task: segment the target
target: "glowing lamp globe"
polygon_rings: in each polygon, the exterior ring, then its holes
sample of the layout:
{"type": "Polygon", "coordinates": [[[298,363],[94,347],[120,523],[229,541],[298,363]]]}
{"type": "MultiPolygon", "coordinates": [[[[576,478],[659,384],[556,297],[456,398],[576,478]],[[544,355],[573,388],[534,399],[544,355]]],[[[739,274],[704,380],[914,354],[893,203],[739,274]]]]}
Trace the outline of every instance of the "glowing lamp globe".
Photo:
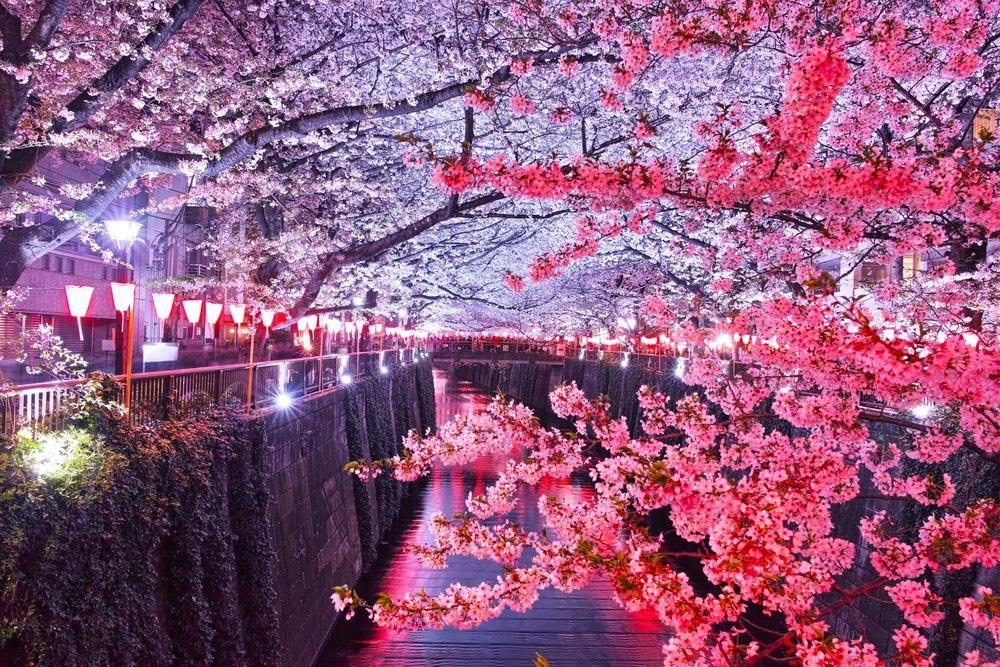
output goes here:
{"type": "Polygon", "coordinates": [[[219,321],[224,306],[220,303],[210,302],[206,302],[205,307],[205,313],[206,323],[211,326],[213,326],[219,321]]]}
{"type": "Polygon", "coordinates": [[[112,282],[111,285],[113,302],[115,310],[124,313],[132,309],[134,305],[135,293],[135,283],[122,283],[112,282]]]}
{"type": "Polygon", "coordinates": [[[191,300],[186,300],[182,301],[182,306],[187,320],[193,325],[197,324],[200,320],[202,304],[202,300],[196,299],[191,300]]]}
{"type": "Polygon", "coordinates": [[[104,220],[105,230],[118,250],[129,247],[137,238],[141,227],[140,223],[133,220],[125,219],[117,220],[104,220]]]}
{"type": "Polygon", "coordinates": [[[163,320],[167,319],[171,313],[175,297],[174,293],[153,293],[152,298],[155,312],[160,319],[163,320]]]}
{"type": "Polygon", "coordinates": [[[82,317],[85,317],[90,304],[94,289],[92,286],[65,285],[65,291],[71,316],[76,318],[78,322],[78,328],[80,340],[83,341],[82,324],[82,317]]]}
{"type": "Polygon", "coordinates": [[[231,304],[229,306],[229,311],[233,322],[237,325],[241,325],[245,317],[246,309],[246,304],[231,304]]]}

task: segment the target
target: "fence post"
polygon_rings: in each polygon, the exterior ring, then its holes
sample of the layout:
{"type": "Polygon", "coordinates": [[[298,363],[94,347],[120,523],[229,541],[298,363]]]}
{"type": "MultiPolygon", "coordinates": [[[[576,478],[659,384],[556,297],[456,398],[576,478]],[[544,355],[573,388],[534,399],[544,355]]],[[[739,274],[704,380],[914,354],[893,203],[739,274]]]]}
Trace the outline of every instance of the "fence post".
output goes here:
{"type": "Polygon", "coordinates": [[[215,406],[219,406],[221,403],[222,390],[223,376],[223,370],[219,370],[215,372],[215,381],[214,404],[215,406]]]}
{"type": "Polygon", "coordinates": [[[174,386],[174,379],[173,375],[167,375],[164,379],[162,386],[160,400],[160,409],[162,418],[166,420],[169,416],[169,411],[172,400],[172,394],[174,386]]]}

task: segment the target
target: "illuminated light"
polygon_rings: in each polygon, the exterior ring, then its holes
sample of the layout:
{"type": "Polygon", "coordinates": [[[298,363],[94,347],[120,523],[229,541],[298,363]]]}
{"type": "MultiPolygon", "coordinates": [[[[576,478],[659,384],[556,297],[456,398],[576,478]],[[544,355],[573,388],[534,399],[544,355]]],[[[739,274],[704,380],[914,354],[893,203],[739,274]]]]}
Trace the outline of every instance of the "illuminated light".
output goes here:
{"type": "Polygon", "coordinates": [[[82,329],[82,318],[85,317],[91,301],[94,289],[92,286],[65,285],[65,291],[71,316],[77,318],[80,341],[84,340],[82,329]]]}
{"type": "Polygon", "coordinates": [[[679,357],[676,361],[674,372],[674,376],[679,379],[681,379],[684,377],[686,369],[686,364],[685,359],[679,357]]]}
{"type": "Polygon", "coordinates": [[[599,350],[598,353],[598,357],[599,359],[603,359],[604,355],[604,350],[599,350]]]}
{"type": "Polygon", "coordinates": [[[276,396],[275,401],[275,405],[280,409],[288,409],[293,404],[293,400],[291,396],[285,392],[281,392],[276,396]]]}
{"type": "Polygon", "coordinates": [[[629,317],[626,322],[627,325],[629,329],[635,329],[637,322],[636,318],[632,317],[629,317]]]}
{"type": "Polygon", "coordinates": [[[318,315],[310,315],[305,318],[306,321],[306,325],[310,331],[315,331],[318,326],[318,315]]]}
{"type": "Polygon", "coordinates": [[[221,316],[224,304],[212,302],[205,302],[205,314],[206,324],[213,327],[219,320],[221,316]]]}
{"type": "Polygon", "coordinates": [[[351,336],[356,332],[357,327],[356,323],[352,321],[353,322],[347,322],[344,324],[344,328],[347,335],[351,336]]]}
{"type": "Polygon", "coordinates": [[[406,309],[401,309],[398,311],[398,315],[400,319],[405,319],[408,315],[408,313],[406,309]]]}
{"type": "Polygon", "coordinates": [[[235,324],[240,325],[242,324],[245,317],[246,309],[246,304],[237,304],[231,303],[229,306],[230,315],[235,324]]]}
{"type": "Polygon", "coordinates": [[[261,321],[267,330],[272,326],[274,320],[275,314],[275,310],[266,309],[262,309],[260,312],[261,321]]]}
{"type": "Polygon", "coordinates": [[[372,329],[373,333],[377,334],[381,334],[385,326],[381,323],[376,323],[372,325],[372,329]]]}
{"type": "Polygon", "coordinates": [[[344,385],[348,385],[352,383],[352,378],[350,374],[344,374],[340,376],[340,383],[344,385]]]}
{"type": "Polygon", "coordinates": [[[202,300],[195,299],[191,300],[186,300],[182,301],[182,305],[186,318],[192,325],[196,325],[200,320],[202,304],[202,300]]]}
{"type": "Polygon", "coordinates": [[[163,320],[167,319],[170,315],[172,310],[175,297],[174,293],[153,293],[152,298],[155,312],[160,319],[163,320]]]}
{"type": "Polygon", "coordinates": [[[581,360],[585,359],[585,350],[583,349],[581,349],[579,353],[579,359],[581,360]]]}
{"type": "Polygon", "coordinates": [[[617,319],[617,323],[620,328],[627,328],[627,323],[624,317],[618,317],[617,319]]]}
{"type": "Polygon", "coordinates": [[[132,309],[134,305],[135,295],[135,283],[122,283],[112,282],[111,285],[113,302],[115,310],[124,313],[132,309]]]}
{"type": "Polygon", "coordinates": [[[24,429],[19,433],[20,437],[33,442],[34,446],[25,458],[34,473],[40,477],[46,477],[58,472],[72,455],[89,436],[84,432],[77,429],[39,434],[34,437],[24,429]]]}
{"type": "Polygon", "coordinates": [[[361,296],[356,296],[352,298],[352,303],[354,307],[359,307],[363,304],[364,300],[361,296]]]}
{"type": "Polygon", "coordinates": [[[743,334],[741,338],[744,345],[749,345],[751,341],[751,336],[748,334],[743,334]]]}
{"type": "Polygon", "coordinates": [[[913,416],[922,420],[931,417],[935,410],[935,406],[933,403],[925,401],[913,407],[910,411],[913,416]]]}
{"type": "Polygon", "coordinates": [[[118,220],[104,220],[105,230],[118,250],[129,247],[137,238],[141,227],[140,223],[127,219],[122,219],[118,220]]]}
{"type": "Polygon", "coordinates": [[[627,368],[629,364],[629,354],[625,353],[622,358],[620,362],[620,366],[623,368],[627,368]]]}
{"type": "Polygon", "coordinates": [[[313,346],[309,331],[307,330],[302,332],[302,345],[303,349],[307,351],[311,351],[313,346]]]}
{"type": "Polygon", "coordinates": [[[380,368],[380,373],[384,375],[389,373],[389,369],[385,365],[381,365],[380,368]]]}
{"type": "Polygon", "coordinates": [[[328,332],[332,334],[340,332],[343,328],[343,323],[338,319],[332,317],[327,319],[326,324],[326,328],[328,332]]]}
{"type": "Polygon", "coordinates": [[[308,323],[304,317],[299,319],[296,323],[296,327],[297,331],[301,333],[306,331],[308,327],[308,323]]]}
{"type": "Polygon", "coordinates": [[[670,340],[670,338],[665,334],[660,334],[659,339],[660,343],[664,345],[669,344],[670,340]]]}
{"type": "Polygon", "coordinates": [[[980,339],[978,335],[972,332],[966,332],[962,334],[962,337],[967,346],[974,347],[978,346],[980,339]]]}

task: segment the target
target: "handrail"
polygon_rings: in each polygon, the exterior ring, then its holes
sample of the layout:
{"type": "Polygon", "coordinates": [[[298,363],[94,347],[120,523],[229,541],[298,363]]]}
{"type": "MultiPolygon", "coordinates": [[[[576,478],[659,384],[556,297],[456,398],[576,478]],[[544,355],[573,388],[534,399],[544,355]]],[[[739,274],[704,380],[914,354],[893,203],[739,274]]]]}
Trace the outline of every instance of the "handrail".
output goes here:
{"type": "MultiPolygon", "coordinates": [[[[347,352],[294,358],[132,374],[132,391],[128,413],[133,420],[141,422],[165,418],[169,415],[199,410],[205,407],[239,403],[251,410],[261,410],[288,401],[350,383],[357,378],[388,372],[392,365],[413,363],[422,352],[415,348],[393,348],[366,352],[347,352]]],[[[0,399],[0,431],[7,432],[26,427],[32,430],[49,430],[63,427],[68,418],[64,408],[75,387],[88,380],[84,378],[20,385],[0,399]]],[[[118,383],[111,399],[123,400],[118,383]]],[[[124,376],[112,376],[120,381],[124,376]]]]}

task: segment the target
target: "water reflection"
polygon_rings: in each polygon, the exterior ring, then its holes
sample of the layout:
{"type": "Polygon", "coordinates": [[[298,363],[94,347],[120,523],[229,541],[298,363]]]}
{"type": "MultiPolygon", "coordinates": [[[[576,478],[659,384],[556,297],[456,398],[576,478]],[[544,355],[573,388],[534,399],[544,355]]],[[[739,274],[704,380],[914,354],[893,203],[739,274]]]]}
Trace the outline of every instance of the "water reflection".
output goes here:
{"type": "MultiPolygon", "coordinates": [[[[529,612],[522,614],[509,611],[473,630],[429,630],[400,632],[382,629],[361,618],[339,623],[316,664],[320,665],[471,665],[532,665],[536,652],[543,654],[554,667],[565,665],[662,665],[663,630],[651,615],[626,613],[611,599],[609,583],[598,580],[571,595],[548,589],[529,612]]],[[[501,566],[467,557],[451,557],[447,570],[426,570],[408,550],[409,545],[431,541],[426,520],[435,512],[451,514],[465,511],[465,500],[470,490],[480,494],[496,477],[505,457],[487,457],[460,469],[436,469],[413,500],[405,526],[392,545],[383,545],[383,556],[361,591],[366,597],[383,590],[395,596],[422,588],[433,594],[455,581],[469,585],[496,578],[501,572],[501,566]]],[[[456,381],[435,370],[438,418],[442,423],[450,417],[482,411],[491,399],[468,383],[456,381]]],[[[532,530],[540,526],[536,500],[543,494],[561,497],[583,497],[591,491],[578,481],[560,482],[545,480],[535,488],[521,490],[516,509],[509,518],[532,530]]]]}

